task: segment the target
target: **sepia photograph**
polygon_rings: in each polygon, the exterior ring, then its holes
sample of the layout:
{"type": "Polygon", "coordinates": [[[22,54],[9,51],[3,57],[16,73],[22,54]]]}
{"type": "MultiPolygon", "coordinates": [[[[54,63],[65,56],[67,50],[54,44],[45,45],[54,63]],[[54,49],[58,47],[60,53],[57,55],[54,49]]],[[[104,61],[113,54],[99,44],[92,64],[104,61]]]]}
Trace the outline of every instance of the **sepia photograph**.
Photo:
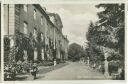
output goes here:
{"type": "Polygon", "coordinates": [[[3,37],[4,43],[4,57],[3,55],[4,63],[4,81],[33,81],[54,80],[125,80],[125,3],[100,3],[96,4],[92,3],[88,4],[86,3],[82,4],[78,3],[73,4],[69,4],[4,4],[3,7],[4,13],[3,11],[4,25],[4,39],[3,37]]]}

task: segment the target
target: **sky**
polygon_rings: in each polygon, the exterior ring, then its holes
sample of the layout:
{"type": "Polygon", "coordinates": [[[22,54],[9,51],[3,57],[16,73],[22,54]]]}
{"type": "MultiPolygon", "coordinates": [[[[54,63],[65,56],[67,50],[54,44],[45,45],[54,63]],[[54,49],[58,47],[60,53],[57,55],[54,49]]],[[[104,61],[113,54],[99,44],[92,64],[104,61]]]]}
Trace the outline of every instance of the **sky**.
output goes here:
{"type": "Polygon", "coordinates": [[[86,37],[86,32],[88,31],[88,27],[91,20],[92,21],[94,22],[98,20],[97,13],[98,12],[102,10],[100,9],[98,9],[94,6],[97,4],[44,4],[41,6],[46,7],[47,12],[58,13],[60,15],[63,25],[63,29],[62,31],[64,35],[67,35],[69,42],[69,44],[74,43],[80,44],[81,45],[85,45],[85,42],[87,42],[86,37]]]}

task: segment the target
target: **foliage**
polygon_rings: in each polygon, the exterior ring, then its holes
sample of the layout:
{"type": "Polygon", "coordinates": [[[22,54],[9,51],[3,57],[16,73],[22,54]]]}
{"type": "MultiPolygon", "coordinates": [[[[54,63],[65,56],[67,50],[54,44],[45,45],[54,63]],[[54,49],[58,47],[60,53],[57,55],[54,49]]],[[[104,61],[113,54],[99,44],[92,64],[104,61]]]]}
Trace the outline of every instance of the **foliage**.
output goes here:
{"type": "Polygon", "coordinates": [[[10,80],[15,80],[17,74],[21,74],[29,72],[30,69],[32,65],[32,63],[30,63],[23,61],[25,62],[17,61],[19,62],[15,63],[8,65],[10,64],[5,64],[4,71],[4,80],[7,80],[5,81],[10,80]]]}
{"type": "Polygon", "coordinates": [[[8,37],[4,37],[4,51],[8,51],[10,48],[10,39],[8,37]]]}
{"type": "Polygon", "coordinates": [[[84,56],[84,51],[82,47],[78,44],[74,43],[70,44],[69,47],[68,54],[69,60],[77,61],[81,58],[80,57],[84,56]]]}
{"type": "Polygon", "coordinates": [[[100,4],[95,6],[98,8],[103,8],[104,10],[97,13],[97,14],[99,18],[99,19],[96,23],[90,22],[89,28],[87,33],[86,35],[88,42],[87,41],[88,46],[87,46],[86,50],[88,54],[88,55],[93,62],[96,62],[96,60],[100,61],[104,61],[104,55],[103,48],[106,48],[106,50],[110,51],[110,55],[108,59],[109,61],[114,60],[120,60],[124,59],[124,15],[125,17],[124,12],[125,12],[124,9],[124,4],[100,4]]]}
{"type": "Polygon", "coordinates": [[[36,39],[32,34],[31,32],[29,35],[26,35],[18,31],[16,31],[16,47],[18,47],[17,58],[16,60],[18,61],[19,60],[24,60],[22,59],[23,57],[24,53],[23,50],[26,50],[28,53],[27,52],[28,56],[28,60],[34,60],[34,55],[33,57],[34,53],[34,49],[36,48],[38,52],[38,60],[41,60],[41,50],[43,46],[44,48],[44,41],[41,40],[41,33],[38,32],[37,35],[36,39]],[[19,59],[20,57],[21,59],[19,59]]]}
{"type": "Polygon", "coordinates": [[[115,55],[118,56],[124,56],[124,25],[125,21],[124,23],[125,19],[124,21],[125,15],[124,4],[100,4],[95,7],[99,8],[101,7],[105,9],[104,11],[98,13],[99,19],[100,19],[99,21],[100,25],[98,26],[103,26],[108,30],[106,31],[110,32],[109,36],[112,38],[109,42],[105,42],[108,43],[110,44],[105,47],[108,47],[112,42],[113,47],[111,47],[117,51],[119,51],[119,55],[115,55]]]}

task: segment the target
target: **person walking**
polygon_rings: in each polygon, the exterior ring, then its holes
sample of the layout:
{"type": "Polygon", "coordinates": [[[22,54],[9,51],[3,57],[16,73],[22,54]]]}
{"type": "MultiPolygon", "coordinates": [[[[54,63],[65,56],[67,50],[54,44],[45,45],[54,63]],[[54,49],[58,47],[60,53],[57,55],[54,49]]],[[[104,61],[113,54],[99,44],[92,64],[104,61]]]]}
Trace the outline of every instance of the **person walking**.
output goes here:
{"type": "Polygon", "coordinates": [[[37,74],[38,70],[37,63],[33,63],[33,64],[30,71],[32,75],[34,80],[36,79],[37,74]]]}

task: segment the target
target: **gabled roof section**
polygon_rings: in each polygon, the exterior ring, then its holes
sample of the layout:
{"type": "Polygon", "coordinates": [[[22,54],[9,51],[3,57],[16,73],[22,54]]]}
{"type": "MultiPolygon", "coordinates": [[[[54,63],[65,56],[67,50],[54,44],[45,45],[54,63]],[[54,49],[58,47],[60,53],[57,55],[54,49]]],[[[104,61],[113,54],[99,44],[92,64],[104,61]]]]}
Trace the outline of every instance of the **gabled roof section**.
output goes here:
{"type": "Polygon", "coordinates": [[[60,17],[59,14],[55,13],[48,13],[49,18],[50,17],[54,17],[54,23],[53,21],[54,25],[55,25],[59,28],[63,28],[63,25],[60,17]]]}

